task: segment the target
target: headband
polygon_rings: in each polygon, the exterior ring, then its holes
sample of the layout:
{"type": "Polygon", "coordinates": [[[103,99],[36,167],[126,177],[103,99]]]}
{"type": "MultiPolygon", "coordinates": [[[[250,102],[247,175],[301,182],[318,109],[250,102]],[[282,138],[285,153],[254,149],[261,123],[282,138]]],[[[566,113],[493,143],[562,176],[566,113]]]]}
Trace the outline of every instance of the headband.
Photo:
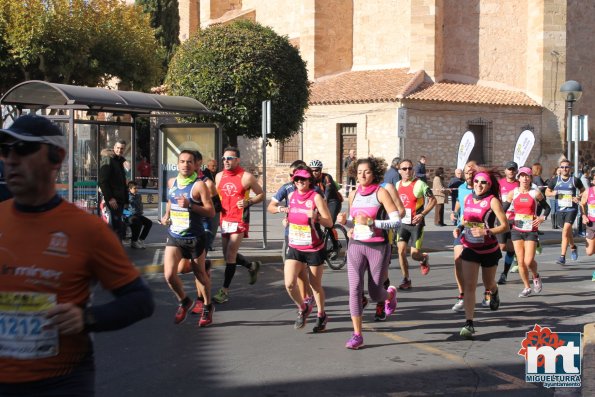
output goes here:
{"type": "Polygon", "coordinates": [[[480,176],[484,177],[486,181],[487,181],[489,186],[493,185],[492,184],[490,176],[487,173],[483,172],[479,172],[474,175],[474,178],[476,178],[480,176]]]}

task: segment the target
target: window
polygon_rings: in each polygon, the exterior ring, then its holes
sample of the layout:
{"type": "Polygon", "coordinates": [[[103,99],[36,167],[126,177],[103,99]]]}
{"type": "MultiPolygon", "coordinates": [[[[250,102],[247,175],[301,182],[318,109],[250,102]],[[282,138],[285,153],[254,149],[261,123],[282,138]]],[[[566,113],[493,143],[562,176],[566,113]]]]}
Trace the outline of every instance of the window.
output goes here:
{"type": "Polygon", "coordinates": [[[480,165],[484,165],[491,164],[493,159],[492,134],[492,122],[480,118],[468,122],[468,130],[474,133],[475,144],[468,160],[475,160],[480,165]]]}
{"type": "Polygon", "coordinates": [[[300,131],[293,135],[287,140],[278,142],[278,163],[287,163],[289,164],[296,160],[301,159],[301,150],[302,132],[300,131]]]}

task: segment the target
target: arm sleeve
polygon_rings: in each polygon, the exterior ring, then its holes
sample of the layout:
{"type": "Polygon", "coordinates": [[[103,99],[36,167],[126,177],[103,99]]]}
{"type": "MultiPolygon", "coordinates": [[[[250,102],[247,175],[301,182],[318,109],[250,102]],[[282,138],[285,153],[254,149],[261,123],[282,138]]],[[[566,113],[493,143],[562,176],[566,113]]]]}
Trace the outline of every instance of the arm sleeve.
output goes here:
{"type": "Polygon", "coordinates": [[[538,201],[539,205],[543,208],[543,216],[547,219],[551,211],[551,209],[545,198],[545,197],[538,201]]]}
{"type": "Polygon", "coordinates": [[[505,201],[503,201],[502,204],[502,206],[505,213],[510,207],[511,205],[511,202],[505,201]]]}

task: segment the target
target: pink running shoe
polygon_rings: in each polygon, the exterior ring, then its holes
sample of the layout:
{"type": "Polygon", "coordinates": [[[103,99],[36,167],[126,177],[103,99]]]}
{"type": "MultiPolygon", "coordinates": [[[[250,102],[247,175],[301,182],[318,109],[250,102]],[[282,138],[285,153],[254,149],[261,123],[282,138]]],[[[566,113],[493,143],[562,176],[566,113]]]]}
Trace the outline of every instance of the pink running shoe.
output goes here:
{"type": "Polygon", "coordinates": [[[429,259],[429,255],[425,254],[422,261],[420,261],[420,268],[422,275],[426,275],[429,273],[430,269],[429,259]]]}
{"type": "Polygon", "coordinates": [[[358,335],[354,333],[351,337],[347,342],[345,346],[346,348],[354,350],[357,350],[364,345],[363,335],[358,335]]]}
{"type": "Polygon", "coordinates": [[[395,286],[390,286],[387,290],[389,297],[385,302],[385,312],[387,316],[391,315],[395,310],[397,305],[396,288],[395,286]]]}

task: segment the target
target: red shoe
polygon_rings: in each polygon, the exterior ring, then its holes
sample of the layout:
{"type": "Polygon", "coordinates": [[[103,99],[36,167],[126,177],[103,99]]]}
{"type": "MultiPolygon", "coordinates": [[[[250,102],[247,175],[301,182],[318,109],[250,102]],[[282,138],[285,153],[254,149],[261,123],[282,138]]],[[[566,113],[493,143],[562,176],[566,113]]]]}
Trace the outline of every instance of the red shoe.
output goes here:
{"type": "Polygon", "coordinates": [[[175,324],[179,324],[185,321],[189,312],[194,308],[195,302],[194,300],[189,299],[187,304],[181,303],[180,303],[176,312],[174,322],[175,324]]]}
{"type": "Polygon", "coordinates": [[[205,305],[203,310],[202,315],[198,323],[199,327],[205,327],[211,324],[212,322],[213,313],[215,309],[214,305],[211,304],[210,310],[209,307],[205,305]]]}
{"type": "Polygon", "coordinates": [[[204,302],[201,300],[197,299],[194,307],[191,312],[193,314],[195,314],[200,315],[203,311],[204,302]]]}
{"type": "Polygon", "coordinates": [[[403,278],[402,282],[399,286],[398,288],[402,290],[406,290],[411,289],[412,285],[411,280],[406,278],[403,278]]]}
{"type": "Polygon", "coordinates": [[[429,260],[429,256],[426,254],[423,259],[424,260],[420,261],[420,267],[422,275],[426,275],[429,273],[430,269],[429,260]]]}

